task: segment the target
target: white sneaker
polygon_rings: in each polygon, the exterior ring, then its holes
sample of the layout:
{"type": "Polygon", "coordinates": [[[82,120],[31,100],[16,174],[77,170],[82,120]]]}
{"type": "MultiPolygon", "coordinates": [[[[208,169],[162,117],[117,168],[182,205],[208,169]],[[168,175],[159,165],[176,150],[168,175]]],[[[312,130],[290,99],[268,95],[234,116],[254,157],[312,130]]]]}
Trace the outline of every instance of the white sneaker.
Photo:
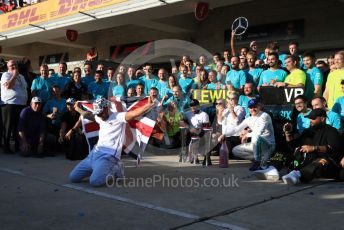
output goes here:
{"type": "Polygon", "coordinates": [[[278,181],[279,179],[279,173],[277,169],[273,166],[269,166],[268,168],[260,170],[257,170],[253,172],[257,179],[263,180],[278,181]]]}
{"type": "Polygon", "coordinates": [[[292,171],[288,174],[282,177],[282,179],[285,184],[292,185],[298,184],[300,181],[301,174],[300,171],[296,170],[294,170],[292,171]]]}

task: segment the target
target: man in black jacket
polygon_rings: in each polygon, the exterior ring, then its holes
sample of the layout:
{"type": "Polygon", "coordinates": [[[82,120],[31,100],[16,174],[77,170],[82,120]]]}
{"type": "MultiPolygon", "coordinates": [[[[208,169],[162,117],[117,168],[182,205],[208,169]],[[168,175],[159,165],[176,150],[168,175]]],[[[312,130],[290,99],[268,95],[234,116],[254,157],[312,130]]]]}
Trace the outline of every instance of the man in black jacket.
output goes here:
{"type": "Polygon", "coordinates": [[[295,149],[294,156],[295,157],[294,164],[294,170],[282,177],[284,183],[289,184],[298,184],[300,181],[305,183],[309,182],[316,177],[337,178],[339,173],[340,168],[339,163],[343,156],[340,136],[337,130],[329,125],[326,124],[326,111],[322,109],[314,109],[307,117],[310,119],[311,127],[304,130],[304,131],[298,138],[294,139],[288,126],[288,124],[283,128],[287,143],[293,149],[295,149]]]}

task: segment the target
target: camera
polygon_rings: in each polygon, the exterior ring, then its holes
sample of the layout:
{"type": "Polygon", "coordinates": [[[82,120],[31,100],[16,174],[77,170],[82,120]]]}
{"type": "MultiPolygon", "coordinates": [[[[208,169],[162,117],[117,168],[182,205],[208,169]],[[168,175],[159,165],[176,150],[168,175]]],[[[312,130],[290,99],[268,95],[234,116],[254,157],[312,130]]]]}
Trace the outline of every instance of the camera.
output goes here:
{"type": "Polygon", "coordinates": [[[292,124],[290,123],[286,123],[285,125],[284,123],[283,130],[285,132],[291,132],[292,130],[292,124]]]}

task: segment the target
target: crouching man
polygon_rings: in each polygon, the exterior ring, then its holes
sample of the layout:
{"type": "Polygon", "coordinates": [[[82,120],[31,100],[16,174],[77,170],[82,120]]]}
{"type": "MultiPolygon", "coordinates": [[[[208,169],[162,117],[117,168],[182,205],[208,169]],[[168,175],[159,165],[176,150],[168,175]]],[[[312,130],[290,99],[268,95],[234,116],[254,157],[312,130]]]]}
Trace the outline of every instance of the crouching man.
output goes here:
{"type": "Polygon", "coordinates": [[[33,97],[29,106],[25,108],[21,111],[18,125],[18,129],[20,138],[20,155],[25,157],[32,156],[43,156],[45,131],[45,123],[44,116],[41,109],[42,107],[42,101],[40,97],[33,97]]]}
{"type": "Polygon", "coordinates": [[[310,128],[305,129],[303,133],[298,138],[294,139],[290,131],[287,127],[284,127],[285,136],[288,144],[292,149],[295,149],[294,154],[294,170],[282,177],[283,182],[287,184],[298,184],[300,181],[305,183],[309,182],[314,178],[324,177],[327,178],[338,178],[340,169],[340,161],[343,156],[340,136],[337,130],[331,126],[326,124],[326,118],[327,114],[325,110],[319,108],[311,111],[311,113],[307,116],[310,120],[311,124],[310,128]]]}
{"type": "Polygon", "coordinates": [[[123,164],[120,160],[123,145],[125,138],[125,122],[135,119],[149,111],[155,105],[152,99],[148,98],[147,104],[134,110],[127,112],[114,112],[110,111],[110,103],[104,98],[99,98],[93,103],[94,110],[93,115],[91,112],[87,112],[81,109],[81,102],[75,102],[75,110],[81,114],[84,118],[95,121],[100,125],[99,134],[99,140],[90,153],[87,158],[81,161],[72,171],[69,176],[70,181],[74,183],[81,182],[85,177],[90,177],[90,184],[93,186],[104,186],[109,175],[118,178],[124,178],[124,168],[123,164]]]}
{"type": "Polygon", "coordinates": [[[250,111],[251,116],[243,120],[242,123],[237,126],[229,132],[228,131],[227,136],[231,136],[237,133],[241,132],[240,136],[242,144],[238,145],[232,149],[233,155],[240,158],[251,160],[253,161],[253,163],[249,170],[252,171],[266,169],[267,165],[267,162],[275,148],[275,142],[274,131],[271,117],[266,113],[262,111],[262,104],[256,99],[251,99],[248,103],[249,113],[250,111]]]}

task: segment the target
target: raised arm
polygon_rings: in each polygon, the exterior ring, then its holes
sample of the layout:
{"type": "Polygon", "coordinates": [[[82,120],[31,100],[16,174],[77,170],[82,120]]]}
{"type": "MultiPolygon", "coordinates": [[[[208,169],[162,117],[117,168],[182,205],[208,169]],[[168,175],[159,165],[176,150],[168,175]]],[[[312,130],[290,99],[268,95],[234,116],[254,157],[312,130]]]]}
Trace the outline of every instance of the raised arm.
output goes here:
{"type": "Polygon", "coordinates": [[[235,30],[234,30],[232,31],[231,32],[231,42],[230,40],[231,50],[232,56],[236,56],[235,41],[235,30]]]}
{"type": "Polygon", "coordinates": [[[150,97],[149,96],[147,104],[132,111],[127,112],[125,115],[125,120],[128,121],[132,120],[138,117],[139,117],[147,112],[152,108],[155,106],[154,100],[150,97]]]}
{"type": "Polygon", "coordinates": [[[77,101],[74,106],[75,110],[82,116],[86,119],[90,120],[95,121],[95,117],[94,116],[91,112],[85,111],[81,108],[81,102],[79,101],[77,101]]]}

